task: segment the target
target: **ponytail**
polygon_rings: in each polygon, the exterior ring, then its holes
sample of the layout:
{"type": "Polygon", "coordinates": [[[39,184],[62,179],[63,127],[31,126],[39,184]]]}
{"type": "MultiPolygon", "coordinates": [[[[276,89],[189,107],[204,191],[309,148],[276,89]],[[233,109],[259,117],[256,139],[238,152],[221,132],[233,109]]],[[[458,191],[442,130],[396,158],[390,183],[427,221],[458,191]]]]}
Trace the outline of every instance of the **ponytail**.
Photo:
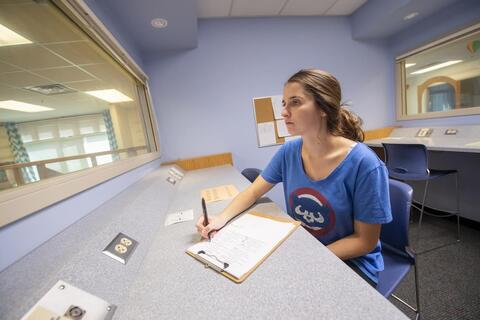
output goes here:
{"type": "Polygon", "coordinates": [[[359,142],[364,142],[364,132],[361,127],[363,123],[362,119],[359,116],[345,108],[344,106],[340,106],[340,114],[338,134],[339,135],[348,139],[359,142]]]}

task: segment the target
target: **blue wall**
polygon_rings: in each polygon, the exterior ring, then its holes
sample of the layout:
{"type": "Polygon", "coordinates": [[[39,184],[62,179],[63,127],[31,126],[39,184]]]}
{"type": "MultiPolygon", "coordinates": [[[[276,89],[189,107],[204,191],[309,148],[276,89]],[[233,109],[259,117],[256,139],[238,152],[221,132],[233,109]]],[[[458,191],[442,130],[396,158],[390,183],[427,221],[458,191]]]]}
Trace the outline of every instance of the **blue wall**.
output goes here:
{"type": "MultiPolygon", "coordinates": [[[[351,99],[354,103],[352,109],[364,119],[366,128],[377,128],[393,122],[393,106],[389,105],[392,90],[389,86],[393,73],[392,63],[385,46],[379,43],[365,43],[352,40],[348,19],[337,17],[311,18],[273,18],[200,20],[198,29],[199,47],[193,50],[161,56],[153,56],[144,60],[150,79],[150,86],[158,118],[163,153],[166,160],[230,151],[234,154],[234,166],[240,170],[246,167],[264,167],[279,147],[258,148],[253,113],[252,98],[257,97],[282,94],[283,85],[289,76],[301,68],[321,68],[334,74],[341,81],[344,99],[351,99]]],[[[285,203],[278,189],[271,196],[280,206],[285,203]]]]}

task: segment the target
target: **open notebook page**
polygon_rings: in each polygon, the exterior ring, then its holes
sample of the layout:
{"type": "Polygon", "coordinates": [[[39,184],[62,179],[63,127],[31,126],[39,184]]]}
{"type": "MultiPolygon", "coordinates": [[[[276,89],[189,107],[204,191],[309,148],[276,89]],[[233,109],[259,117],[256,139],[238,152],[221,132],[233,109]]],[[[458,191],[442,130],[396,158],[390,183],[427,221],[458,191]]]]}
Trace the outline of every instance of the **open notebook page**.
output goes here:
{"type": "Polygon", "coordinates": [[[199,255],[204,259],[237,278],[240,278],[250,270],[267,255],[273,250],[278,243],[288,235],[291,230],[295,228],[295,225],[289,222],[284,222],[249,214],[245,214],[219,231],[211,241],[202,241],[191,247],[187,250],[193,253],[199,255]]]}

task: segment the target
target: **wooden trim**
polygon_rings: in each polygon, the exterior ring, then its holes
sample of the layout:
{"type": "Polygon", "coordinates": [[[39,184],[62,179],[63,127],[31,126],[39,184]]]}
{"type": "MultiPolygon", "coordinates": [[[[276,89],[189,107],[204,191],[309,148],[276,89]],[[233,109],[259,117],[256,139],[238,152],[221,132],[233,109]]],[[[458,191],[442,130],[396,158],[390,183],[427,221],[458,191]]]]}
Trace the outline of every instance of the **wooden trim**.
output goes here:
{"type": "Polygon", "coordinates": [[[173,161],[162,163],[162,166],[167,165],[177,165],[181,168],[185,170],[193,170],[211,167],[225,165],[233,165],[232,154],[230,153],[222,153],[220,154],[216,154],[205,156],[186,159],[181,159],[173,161]]]}
{"type": "MultiPolygon", "coordinates": [[[[460,82],[446,76],[437,76],[429,79],[424,82],[417,87],[417,105],[419,114],[425,113],[429,112],[427,111],[423,112],[422,103],[422,97],[425,90],[432,84],[440,82],[444,82],[450,84],[454,88],[455,94],[455,104],[454,109],[458,109],[461,108],[461,101],[460,92],[461,94],[460,82]]],[[[427,101],[429,101],[429,97],[427,97],[427,101]]]]}
{"type": "Polygon", "coordinates": [[[14,221],[53,204],[122,174],[155,160],[159,158],[160,153],[149,153],[146,154],[107,164],[97,167],[47,179],[17,188],[4,190],[0,194],[0,227],[4,226],[14,221]]]}
{"type": "Polygon", "coordinates": [[[369,140],[378,139],[384,138],[390,136],[391,132],[398,127],[392,126],[388,127],[377,129],[365,131],[365,141],[369,140]]]}

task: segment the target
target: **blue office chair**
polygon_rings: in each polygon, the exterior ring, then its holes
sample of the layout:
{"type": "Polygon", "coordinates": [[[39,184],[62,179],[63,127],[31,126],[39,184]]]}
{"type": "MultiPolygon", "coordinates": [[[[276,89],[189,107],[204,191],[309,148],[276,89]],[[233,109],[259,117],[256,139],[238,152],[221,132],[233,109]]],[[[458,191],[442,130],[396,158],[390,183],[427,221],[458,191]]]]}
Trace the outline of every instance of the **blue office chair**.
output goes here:
{"type": "Polygon", "coordinates": [[[252,184],[261,172],[261,170],[256,168],[247,168],[243,170],[242,170],[241,174],[246,178],[247,178],[252,184]]]}
{"type": "Polygon", "coordinates": [[[413,189],[410,186],[402,182],[390,179],[389,182],[390,196],[390,200],[393,218],[392,222],[382,225],[380,237],[384,262],[384,269],[379,275],[378,283],[376,289],[380,293],[385,297],[393,297],[408,307],[416,313],[416,319],[420,319],[420,309],[419,288],[415,254],[409,249],[408,231],[413,189]],[[414,267],[416,309],[398,297],[392,294],[393,292],[408,273],[414,267]]]}
{"type": "Polygon", "coordinates": [[[386,164],[390,177],[396,179],[404,181],[409,180],[413,181],[426,180],[422,203],[420,208],[414,205],[413,206],[420,210],[420,215],[418,229],[418,239],[420,236],[420,231],[424,212],[426,214],[424,209],[430,180],[449,175],[455,173],[456,209],[454,212],[448,212],[444,215],[434,215],[437,217],[448,217],[456,215],[457,219],[457,241],[460,241],[460,227],[459,204],[458,179],[458,170],[439,170],[429,169],[428,160],[428,152],[424,144],[395,144],[383,143],[385,154],[386,164]]]}

